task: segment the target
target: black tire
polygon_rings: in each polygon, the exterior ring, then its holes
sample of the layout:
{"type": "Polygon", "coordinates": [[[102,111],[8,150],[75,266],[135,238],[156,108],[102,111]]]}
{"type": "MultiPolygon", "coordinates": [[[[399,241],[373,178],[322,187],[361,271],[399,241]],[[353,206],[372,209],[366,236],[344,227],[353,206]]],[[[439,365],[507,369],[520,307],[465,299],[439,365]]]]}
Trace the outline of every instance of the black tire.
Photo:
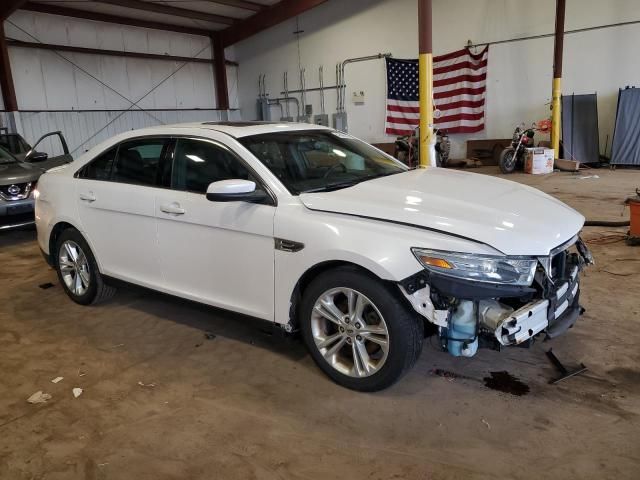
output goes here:
{"type": "Polygon", "coordinates": [[[513,157],[515,154],[515,149],[511,147],[503,150],[500,156],[499,161],[499,165],[500,169],[503,174],[508,174],[513,173],[516,167],[517,161],[513,157]]]}
{"type": "Polygon", "coordinates": [[[402,299],[399,292],[393,292],[393,286],[388,286],[374,276],[358,268],[345,266],[326,271],[321,274],[310,283],[303,293],[299,319],[301,333],[308,351],[319,368],[336,383],[350,389],[369,392],[382,390],[390,386],[400,379],[416,362],[421,352],[424,335],[424,322],[402,299]],[[355,290],[368,298],[381,313],[388,331],[388,353],[384,362],[376,372],[371,375],[357,378],[340,372],[326,360],[316,345],[311,325],[314,306],[321,296],[329,290],[335,288],[346,288],[355,290]]]}
{"type": "Polygon", "coordinates": [[[59,281],[68,296],[75,302],[82,305],[96,304],[104,301],[112,297],[117,290],[113,287],[106,284],[100,272],[94,256],[86,241],[79,231],[73,228],[69,228],[61,233],[57,239],[55,250],[52,254],[54,258],[57,273],[59,281]],[[89,283],[86,291],[79,295],[73,292],[67,285],[64,279],[60,264],[60,252],[67,240],[73,242],[79,246],[87,259],[88,269],[89,283]]]}

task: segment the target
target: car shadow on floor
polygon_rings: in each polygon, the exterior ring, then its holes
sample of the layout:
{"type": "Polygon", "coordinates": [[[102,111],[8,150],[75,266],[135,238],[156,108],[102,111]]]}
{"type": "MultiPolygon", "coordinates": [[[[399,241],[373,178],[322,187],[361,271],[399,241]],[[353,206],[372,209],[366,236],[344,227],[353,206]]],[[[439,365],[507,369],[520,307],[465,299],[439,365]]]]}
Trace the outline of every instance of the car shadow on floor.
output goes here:
{"type": "Polygon", "coordinates": [[[37,233],[36,232],[35,227],[23,227],[19,229],[7,230],[0,230],[0,249],[12,246],[25,245],[32,242],[36,242],[37,233]]]}
{"type": "Polygon", "coordinates": [[[135,285],[117,282],[113,284],[118,287],[116,295],[105,304],[114,307],[123,307],[137,310],[143,313],[160,319],[167,320],[198,330],[202,331],[204,341],[220,336],[245,343],[277,353],[296,361],[302,360],[307,354],[306,350],[298,333],[286,334],[279,325],[272,322],[218,308],[166,294],[135,285]]]}

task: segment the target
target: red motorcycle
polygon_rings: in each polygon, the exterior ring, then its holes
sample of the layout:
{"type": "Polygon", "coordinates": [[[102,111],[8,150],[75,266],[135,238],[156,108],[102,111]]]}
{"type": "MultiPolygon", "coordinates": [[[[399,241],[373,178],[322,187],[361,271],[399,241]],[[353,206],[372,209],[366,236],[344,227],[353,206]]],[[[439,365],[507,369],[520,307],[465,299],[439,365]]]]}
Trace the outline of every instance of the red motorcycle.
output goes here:
{"type": "Polygon", "coordinates": [[[516,167],[520,169],[524,167],[524,160],[526,149],[534,147],[534,136],[537,129],[535,121],[530,128],[525,128],[524,122],[516,127],[512,139],[512,145],[503,150],[500,156],[499,162],[499,166],[502,173],[507,174],[512,173],[516,167]]]}

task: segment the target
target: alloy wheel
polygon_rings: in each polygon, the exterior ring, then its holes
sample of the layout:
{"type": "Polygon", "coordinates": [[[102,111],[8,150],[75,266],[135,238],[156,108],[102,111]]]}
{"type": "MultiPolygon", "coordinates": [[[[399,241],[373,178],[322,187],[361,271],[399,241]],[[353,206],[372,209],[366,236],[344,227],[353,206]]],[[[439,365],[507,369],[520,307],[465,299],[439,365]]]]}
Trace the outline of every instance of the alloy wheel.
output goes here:
{"type": "Polygon", "coordinates": [[[90,276],[89,263],[85,254],[78,244],[71,240],[67,240],[62,243],[59,250],[58,263],[62,278],[67,288],[76,296],[81,296],[86,293],[90,285],[90,276]]]}
{"type": "Polygon", "coordinates": [[[363,294],[351,288],[339,287],[324,292],[317,300],[311,313],[311,331],[316,347],[327,363],[339,372],[348,376],[358,378],[371,376],[380,370],[386,362],[389,348],[389,333],[384,318],[374,303],[363,294]]]}

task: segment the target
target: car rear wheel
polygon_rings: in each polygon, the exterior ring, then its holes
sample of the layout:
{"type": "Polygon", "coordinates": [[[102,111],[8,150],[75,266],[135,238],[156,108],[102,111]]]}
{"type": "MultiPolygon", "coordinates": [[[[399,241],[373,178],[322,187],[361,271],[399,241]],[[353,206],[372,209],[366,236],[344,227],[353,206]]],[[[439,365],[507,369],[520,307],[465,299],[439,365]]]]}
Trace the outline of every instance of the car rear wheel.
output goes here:
{"type": "Polygon", "coordinates": [[[335,382],[350,389],[365,391],[375,391],[383,389],[396,382],[417,360],[422,347],[424,325],[389,287],[373,276],[352,267],[343,267],[322,273],[305,289],[301,310],[300,326],[306,346],[317,365],[335,382]]]}
{"type": "Polygon", "coordinates": [[[56,264],[59,281],[67,294],[74,302],[84,305],[94,304],[109,298],[115,293],[115,288],[110,286],[105,283],[100,273],[95,259],[87,243],[80,233],[74,229],[68,229],[62,232],[56,243],[56,264]]]}

